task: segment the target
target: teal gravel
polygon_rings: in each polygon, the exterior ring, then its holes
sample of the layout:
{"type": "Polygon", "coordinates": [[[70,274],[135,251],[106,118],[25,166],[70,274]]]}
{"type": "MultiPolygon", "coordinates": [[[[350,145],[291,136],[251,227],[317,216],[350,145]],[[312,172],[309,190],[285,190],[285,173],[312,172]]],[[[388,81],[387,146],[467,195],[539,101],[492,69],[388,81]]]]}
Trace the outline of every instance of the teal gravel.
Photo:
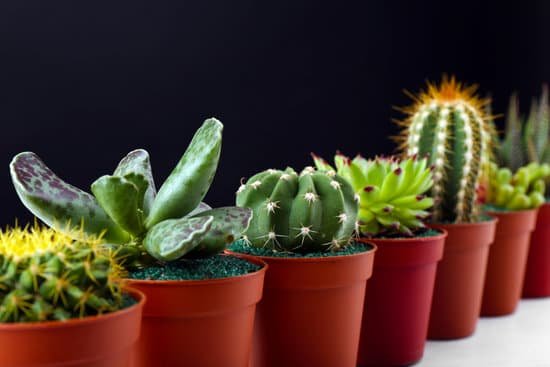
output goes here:
{"type": "Polygon", "coordinates": [[[320,257],[343,256],[356,254],[370,250],[372,246],[358,242],[356,242],[338,251],[300,253],[277,251],[272,250],[268,248],[258,248],[248,245],[244,240],[238,240],[229,246],[229,250],[234,252],[239,253],[257,256],[294,258],[316,258],[320,257]]]}
{"type": "Polygon", "coordinates": [[[160,265],[152,266],[142,269],[130,272],[129,277],[133,279],[142,280],[203,280],[224,278],[243,275],[257,271],[262,267],[248,261],[233,256],[221,255],[216,255],[206,258],[180,260],[160,265]]]}
{"type": "Polygon", "coordinates": [[[421,238],[432,237],[440,235],[442,232],[439,231],[435,229],[426,229],[426,230],[414,232],[412,236],[404,236],[403,234],[381,235],[372,238],[385,239],[402,239],[421,238]]]}

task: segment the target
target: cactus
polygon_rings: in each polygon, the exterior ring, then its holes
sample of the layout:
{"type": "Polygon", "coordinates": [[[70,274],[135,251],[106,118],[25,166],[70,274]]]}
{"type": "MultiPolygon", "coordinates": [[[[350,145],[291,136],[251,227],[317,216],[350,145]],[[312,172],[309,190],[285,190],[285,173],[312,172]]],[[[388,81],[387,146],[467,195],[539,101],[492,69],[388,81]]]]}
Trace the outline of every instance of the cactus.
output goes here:
{"type": "Polygon", "coordinates": [[[520,210],[536,208],[543,204],[545,201],[544,195],[545,191],[545,185],[544,180],[550,176],[550,165],[534,163],[519,168],[517,172],[513,175],[511,170],[507,168],[500,168],[493,162],[489,168],[488,181],[487,204],[500,208],[510,210],[520,210]]]}
{"type": "Polygon", "coordinates": [[[17,227],[0,231],[0,322],[28,322],[54,320],[63,320],[101,314],[118,310],[123,306],[123,300],[118,280],[122,274],[122,270],[115,258],[114,252],[102,245],[100,238],[88,236],[79,241],[73,241],[71,237],[48,228],[42,228],[36,225],[30,229],[27,225],[24,229],[17,227]]]}
{"type": "Polygon", "coordinates": [[[491,160],[491,144],[494,132],[489,121],[491,117],[484,114],[484,106],[490,101],[479,99],[475,93],[477,86],[465,87],[453,78],[443,77],[440,87],[429,83],[427,91],[414,98],[416,104],[402,111],[408,115],[401,123],[404,127],[401,135],[398,139],[401,143],[401,149],[408,155],[429,156],[429,162],[433,167],[433,178],[434,182],[432,193],[434,199],[433,222],[475,222],[479,210],[476,199],[476,190],[483,171],[491,160]]]}
{"type": "Polygon", "coordinates": [[[358,206],[351,185],[333,172],[329,173],[320,172],[311,167],[307,167],[299,175],[290,167],[284,171],[271,169],[255,175],[239,187],[236,200],[238,207],[250,207],[253,211],[253,218],[246,234],[246,239],[252,246],[269,248],[273,250],[301,252],[337,250],[351,243],[352,237],[356,224],[358,206]]]}
{"type": "Polygon", "coordinates": [[[431,170],[427,165],[427,159],[414,157],[404,159],[400,161],[393,157],[368,160],[358,155],[353,160],[338,152],[334,158],[336,170],[323,159],[312,153],[316,167],[327,172],[336,171],[338,175],[349,181],[359,199],[359,208],[358,215],[360,232],[366,236],[374,236],[394,233],[412,236],[414,232],[425,227],[423,221],[431,214],[426,210],[433,206],[433,199],[424,195],[433,185],[431,170]]]}
{"type": "Polygon", "coordinates": [[[36,154],[27,151],[16,155],[10,165],[12,180],[20,198],[30,211],[47,224],[62,232],[75,233],[73,226],[81,224],[85,233],[101,234],[105,240],[111,243],[129,256],[130,268],[152,260],[147,254],[160,261],[172,261],[184,256],[207,256],[221,251],[247,228],[251,215],[250,209],[231,207],[212,209],[202,201],[214,177],[220,155],[223,124],[215,119],[208,119],[196,133],[181,160],[156,194],[148,152],[140,149],[130,152],[119,164],[112,175],[102,176],[91,185],[93,196],[64,182],[50,170],[36,154]]]}
{"type": "Polygon", "coordinates": [[[546,163],[550,163],[550,146],[549,141],[550,107],[548,99],[548,87],[543,85],[541,96],[539,100],[533,100],[527,120],[524,120],[519,111],[519,101],[516,94],[511,96],[506,120],[505,136],[498,151],[499,165],[507,167],[511,170],[515,171],[531,162],[546,163]]]}

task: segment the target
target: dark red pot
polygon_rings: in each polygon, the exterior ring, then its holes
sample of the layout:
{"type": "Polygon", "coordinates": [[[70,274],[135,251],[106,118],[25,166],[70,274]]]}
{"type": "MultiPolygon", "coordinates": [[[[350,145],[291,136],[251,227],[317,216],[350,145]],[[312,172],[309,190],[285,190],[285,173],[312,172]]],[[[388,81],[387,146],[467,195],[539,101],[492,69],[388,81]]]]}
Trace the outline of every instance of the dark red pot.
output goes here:
{"type": "Polygon", "coordinates": [[[481,311],[481,316],[497,316],[506,315],[514,312],[519,302],[522,290],[531,234],[534,229],[537,217],[537,209],[505,212],[490,212],[489,214],[499,219],[496,230],[495,239],[491,249],[488,261],[481,311]]]}
{"type": "Polygon", "coordinates": [[[471,335],[475,330],[480,310],[488,256],[490,246],[494,238],[497,219],[492,220],[474,223],[448,224],[433,224],[432,227],[438,229],[445,229],[448,233],[445,243],[443,258],[438,265],[428,331],[428,339],[454,339],[461,338],[471,335]]]}
{"type": "Polygon", "coordinates": [[[550,203],[540,206],[535,229],[531,236],[531,241],[526,268],[524,284],[522,293],[524,298],[545,297],[550,296],[550,203]]]}
{"type": "Polygon", "coordinates": [[[359,350],[358,366],[396,366],[409,365],[421,359],[423,354],[427,331],[437,264],[442,257],[446,232],[434,237],[389,239],[368,239],[378,247],[372,275],[366,294],[359,350]]]}
{"type": "Polygon", "coordinates": [[[362,314],[367,280],[371,275],[375,248],[355,255],[309,258],[258,257],[269,265],[269,270],[266,274],[263,299],[258,305],[254,329],[253,355],[249,367],[356,367],[362,314]]]}

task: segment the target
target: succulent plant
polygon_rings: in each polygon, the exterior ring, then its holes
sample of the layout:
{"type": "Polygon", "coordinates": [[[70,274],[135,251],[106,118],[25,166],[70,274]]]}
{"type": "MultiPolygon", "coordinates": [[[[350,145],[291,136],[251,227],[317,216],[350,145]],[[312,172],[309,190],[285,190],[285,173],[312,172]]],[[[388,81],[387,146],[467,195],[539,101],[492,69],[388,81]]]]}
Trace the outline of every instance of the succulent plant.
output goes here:
{"type": "Polygon", "coordinates": [[[503,209],[512,210],[520,210],[536,208],[545,202],[544,192],[545,194],[545,179],[550,176],[550,165],[546,164],[531,163],[526,166],[520,167],[513,176],[511,169],[505,168],[500,168],[493,162],[489,168],[487,199],[486,203],[503,209]]]}
{"type": "Polygon", "coordinates": [[[201,201],[206,194],[216,171],[220,155],[223,125],[217,119],[208,119],[196,133],[180,161],[157,193],[155,187],[148,153],[144,150],[134,150],[121,160],[113,174],[100,177],[91,186],[93,196],[63,181],[50,170],[37,155],[31,152],[21,153],[14,157],[10,165],[12,180],[20,198],[30,211],[47,224],[61,231],[75,233],[71,228],[81,224],[85,233],[101,234],[106,241],[118,247],[130,257],[128,267],[138,266],[151,260],[147,253],[159,261],[175,260],[183,256],[207,256],[221,251],[247,228],[251,215],[251,209],[232,207],[212,209],[201,201]]]}
{"type": "Polygon", "coordinates": [[[237,192],[236,202],[239,207],[250,207],[253,211],[253,218],[246,234],[246,239],[252,246],[269,248],[273,250],[301,252],[337,250],[351,243],[356,223],[358,206],[351,185],[333,172],[320,172],[311,167],[307,167],[299,175],[290,167],[284,171],[272,169],[266,170],[251,177],[246,183],[242,184],[237,192]]]}
{"type": "Polygon", "coordinates": [[[484,171],[493,157],[491,155],[494,132],[489,116],[484,115],[484,106],[490,101],[479,99],[475,94],[476,86],[465,87],[453,78],[444,77],[439,87],[428,82],[428,89],[416,96],[414,105],[402,110],[407,116],[401,123],[404,128],[401,135],[398,139],[401,143],[401,150],[407,155],[429,156],[429,162],[433,167],[433,179],[434,183],[431,194],[434,199],[434,204],[432,220],[436,222],[476,222],[479,209],[476,198],[476,189],[484,171]]]}
{"type": "Polygon", "coordinates": [[[359,200],[359,209],[358,216],[360,232],[364,235],[369,236],[391,233],[397,233],[409,236],[415,231],[425,227],[423,220],[427,219],[430,214],[427,210],[433,206],[433,199],[424,195],[433,185],[431,170],[427,163],[427,158],[419,159],[415,156],[399,160],[393,157],[368,160],[358,155],[353,160],[338,152],[334,159],[336,169],[319,156],[312,154],[316,167],[320,170],[336,173],[350,182],[359,200]]]}
{"type": "Polygon", "coordinates": [[[546,163],[550,163],[550,146],[549,142],[550,108],[548,97],[548,87],[543,85],[541,96],[539,100],[533,100],[529,114],[526,121],[520,114],[518,95],[513,94],[510,99],[506,121],[505,135],[498,151],[499,165],[507,167],[511,170],[515,171],[531,162],[546,163]]]}
{"type": "Polygon", "coordinates": [[[17,227],[0,231],[0,322],[26,322],[69,319],[95,315],[118,310],[124,304],[120,285],[117,280],[121,277],[122,269],[116,260],[114,252],[101,244],[101,240],[96,237],[88,237],[76,242],[69,236],[53,230],[35,225],[31,228],[27,227],[23,229],[17,227]]]}

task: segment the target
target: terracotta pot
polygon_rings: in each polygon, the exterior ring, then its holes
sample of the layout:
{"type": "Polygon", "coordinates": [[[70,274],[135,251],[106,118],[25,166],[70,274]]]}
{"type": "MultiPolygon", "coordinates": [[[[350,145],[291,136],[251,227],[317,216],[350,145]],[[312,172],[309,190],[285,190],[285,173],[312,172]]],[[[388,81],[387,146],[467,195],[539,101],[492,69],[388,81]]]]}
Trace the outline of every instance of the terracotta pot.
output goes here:
{"type": "Polygon", "coordinates": [[[526,269],[523,290],[523,297],[527,298],[536,297],[546,297],[550,296],[550,202],[540,207],[537,217],[537,221],[535,229],[531,236],[531,240],[526,269]]]}
{"type": "Polygon", "coordinates": [[[493,241],[497,220],[492,220],[473,223],[449,224],[432,224],[431,227],[438,229],[445,229],[448,233],[445,243],[443,258],[438,264],[428,331],[428,339],[454,339],[461,338],[471,335],[475,330],[480,311],[489,247],[493,241]]]}
{"type": "Polygon", "coordinates": [[[324,367],[355,367],[356,365],[363,305],[367,280],[371,275],[375,248],[355,255],[308,258],[259,257],[270,265],[264,288],[264,296],[258,307],[254,333],[253,350],[250,367],[303,367],[307,366],[324,367]]]}
{"type": "Polygon", "coordinates": [[[142,332],[136,348],[136,367],[184,366],[203,367],[227,366],[236,367],[246,367],[249,360],[256,303],[261,299],[265,272],[268,266],[260,260],[249,260],[263,267],[256,272],[234,277],[206,280],[158,281],[150,280],[128,280],[128,284],[144,293],[148,300],[143,311],[142,332]]]}
{"type": "Polygon", "coordinates": [[[489,214],[499,219],[496,230],[495,239],[489,257],[481,310],[481,316],[497,316],[509,314],[515,311],[521,295],[531,233],[535,227],[538,209],[506,212],[490,212],[489,214]]]}
{"type": "Polygon", "coordinates": [[[436,272],[437,262],[442,258],[446,234],[444,230],[440,235],[429,237],[389,239],[368,239],[378,248],[373,271],[366,294],[362,325],[358,362],[358,366],[393,366],[410,365],[422,358],[426,338],[436,272]]]}
{"type": "Polygon", "coordinates": [[[143,294],[134,290],[127,291],[138,301],[135,305],[116,312],[79,319],[72,319],[63,322],[55,321],[28,323],[10,323],[0,324],[0,366],[9,367],[130,367],[131,352],[139,336],[142,311],[145,299],[143,294]]]}

